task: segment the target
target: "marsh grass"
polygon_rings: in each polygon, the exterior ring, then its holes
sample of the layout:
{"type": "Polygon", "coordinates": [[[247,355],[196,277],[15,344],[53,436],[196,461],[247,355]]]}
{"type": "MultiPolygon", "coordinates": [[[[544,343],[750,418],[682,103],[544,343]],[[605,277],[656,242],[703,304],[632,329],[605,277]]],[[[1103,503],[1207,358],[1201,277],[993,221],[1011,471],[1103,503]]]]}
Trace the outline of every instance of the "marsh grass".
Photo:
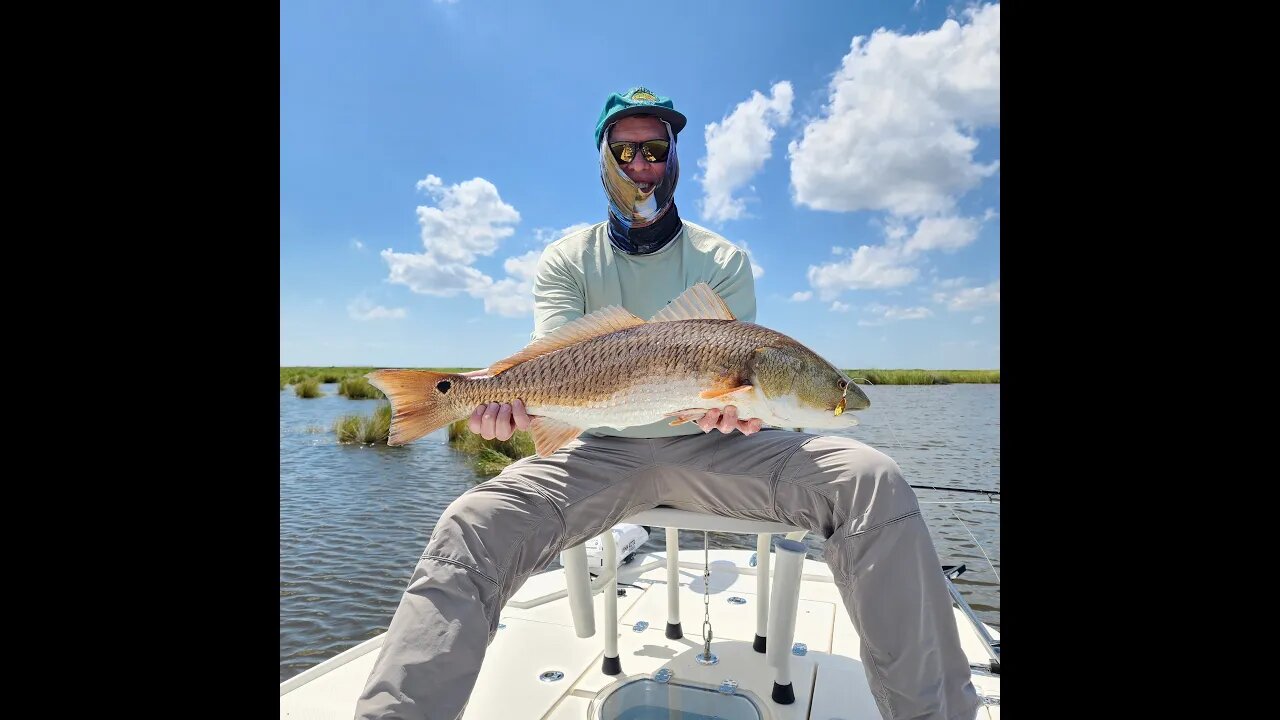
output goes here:
{"type": "Polygon", "coordinates": [[[488,476],[494,476],[501,472],[504,468],[512,463],[514,459],[490,447],[482,447],[479,454],[475,459],[473,464],[477,473],[488,476]]]}
{"type": "MultiPolygon", "coordinates": [[[[281,390],[293,384],[296,395],[301,398],[323,397],[324,393],[318,388],[321,382],[339,382],[339,393],[353,399],[385,399],[384,395],[362,376],[378,367],[338,367],[280,366],[281,390]]],[[[451,424],[448,429],[448,441],[455,449],[473,457],[476,473],[493,476],[515,460],[534,454],[532,438],[527,432],[519,431],[508,441],[486,440],[470,432],[465,419],[451,424]]],[[[849,369],[844,372],[860,384],[889,385],[933,385],[957,383],[1000,383],[1000,370],[849,369]]],[[[390,404],[381,404],[372,417],[345,416],[334,423],[340,442],[385,443],[390,432],[390,404]]],[[[449,367],[445,368],[415,368],[446,372],[467,372],[476,368],[449,367]]]]}
{"type": "Polygon", "coordinates": [[[391,421],[391,408],[388,402],[378,405],[372,416],[344,415],[334,422],[334,431],[340,443],[355,443],[369,445],[387,443],[391,421]]]}
{"type": "MultiPolygon", "coordinates": [[[[357,378],[364,380],[363,375],[381,368],[366,366],[329,366],[325,367],[307,366],[280,366],[280,376],[283,384],[287,385],[291,384],[295,385],[312,378],[319,383],[339,383],[348,378],[357,378]]],[[[476,368],[414,368],[432,370],[440,372],[466,372],[476,368]]]]}
{"type": "Polygon", "coordinates": [[[450,424],[448,428],[448,442],[457,450],[474,458],[473,465],[477,473],[490,476],[498,474],[504,467],[517,460],[535,453],[532,437],[528,432],[518,430],[508,441],[484,440],[480,435],[470,432],[467,419],[462,419],[450,424]]]}
{"type": "Polygon", "coordinates": [[[361,399],[384,399],[385,395],[379,390],[373,386],[361,375],[342,378],[339,388],[339,394],[354,400],[361,399]]]}
{"type": "Polygon", "coordinates": [[[927,370],[913,369],[891,370],[863,369],[851,369],[843,372],[859,384],[865,384],[864,379],[875,385],[936,385],[960,383],[1000,384],[1000,370],[927,370]]]}
{"type": "MultiPolygon", "coordinates": [[[[475,472],[487,476],[496,475],[510,463],[535,453],[532,438],[526,431],[518,431],[508,441],[486,440],[468,430],[468,421],[462,418],[448,426],[448,442],[458,451],[472,457],[475,472]]],[[[320,397],[319,382],[340,382],[339,393],[353,399],[364,398],[385,399],[384,395],[370,384],[362,375],[380,368],[370,367],[291,367],[281,366],[282,385],[293,384],[299,397],[320,397]]],[[[867,382],[877,385],[932,385],[958,383],[1000,383],[1000,370],[936,370],[906,369],[902,370],[852,369],[844,372],[863,385],[867,382]]],[[[333,426],[341,443],[385,444],[389,435],[391,409],[388,403],[379,406],[373,417],[343,416],[333,426]]],[[[446,372],[466,372],[475,368],[417,368],[446,372]]]]}

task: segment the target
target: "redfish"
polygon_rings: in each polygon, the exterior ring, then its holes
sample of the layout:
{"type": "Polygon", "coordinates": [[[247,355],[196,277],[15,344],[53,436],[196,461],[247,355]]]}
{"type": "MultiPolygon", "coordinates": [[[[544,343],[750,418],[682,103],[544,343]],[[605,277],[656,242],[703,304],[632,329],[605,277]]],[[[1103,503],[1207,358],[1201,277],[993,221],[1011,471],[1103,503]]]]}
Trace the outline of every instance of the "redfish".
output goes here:
{"type": "Polygon", "coordinates": [[[567,324],[489,367],[485,376],[472,378],[427,370],[383,369],[364,376],[387,396],[393,409],[388,445],[403,445],[467,416],[481,403],[523,401],[532,421],[530,429],[538,456],[550,455],[589,428],[608,427],[622,429],[672,418],[671,426],[697,420],[710,409],[736,405],[739,418],[760,418],[765,425],[829,429],[857,425],[851,411],[871,406],[866,394],[837,368],[794,339],[760,325],[738,321],[721,298],[704,282],[685,291],[647,322],[617,305],[604,308],[567,324]]]}

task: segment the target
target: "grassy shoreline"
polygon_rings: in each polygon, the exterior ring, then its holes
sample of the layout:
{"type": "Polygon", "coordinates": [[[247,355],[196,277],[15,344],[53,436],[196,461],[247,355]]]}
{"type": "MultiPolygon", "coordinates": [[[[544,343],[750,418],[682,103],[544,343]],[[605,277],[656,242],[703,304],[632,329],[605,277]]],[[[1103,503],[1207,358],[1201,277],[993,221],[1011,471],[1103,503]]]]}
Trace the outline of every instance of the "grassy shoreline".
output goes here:
{"type": "MultiPolygon", "coordinates": [[[[864,369],[845,369],[844,372],[858,384],[883,385],[929,385],[975,383],[984,384],[1000,384],[1000,370],[936,370],[914,369],[864,369]]],[[[359,378],[367,373],[380,368],[360,366],[280,366],[281,391],[288,385],[298,384],[308,379],[314,379],[320,383],[341,383],[345,380],[359,378]]],[[[414,368],[444,372],[467,372],[480,368],[463,368],[459,367],[435,368],[414,368]]]]}
{"type": "MultiPolygon", "coordinates": [[[[318,386],[325,383],[339,383],[338,393],[352,399],[386,399],[382,393],[368,384],[362,375],[379,368],[350,366],[280,366],[281,392],[291,385],[299,398],[323,397],[324,393],[318,386]]],[[[448,429],[448,442],[454,449],[469,457],[476,473],[481,476],[495,476],[508,464],[533,453],[532,439],[527,432],[517,431],[509,441],[485,440],[467,430],[467,419],[452,422],[448,429]]],[[[885,385],[931,385],[961,383],[999,384],[1000,372],[995,370],[849,369],[844,372],[858,384],[885,385]]],[[[371,416],[344,415],[334,422],[330,429],[341,444],[387,445],[391,414],[389,404],[380,401],[371,416]]],[[[447,372],[466,372],[476,368],[415,368],[447,372]]]]}

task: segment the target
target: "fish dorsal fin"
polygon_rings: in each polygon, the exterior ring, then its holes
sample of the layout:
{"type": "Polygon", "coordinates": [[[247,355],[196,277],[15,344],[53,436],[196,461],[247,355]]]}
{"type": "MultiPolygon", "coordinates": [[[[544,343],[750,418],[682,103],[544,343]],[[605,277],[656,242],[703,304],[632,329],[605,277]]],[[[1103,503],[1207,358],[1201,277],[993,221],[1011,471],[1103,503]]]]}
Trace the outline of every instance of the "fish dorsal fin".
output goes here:
{"type": "Polygon", "coordinates": [[[493,376],[524,362],[581,342],[627,328],[645,324],[641,318],[618,306],[608,306],[557,328],[548,335],[531,343],[514,355],[494,363],[488,369],[488,375],[493,376]]]}
{"type": "Polygon", "coordinates": [[[727,320],[737,320],[723,299],[705,282],[701,282],[688,289],[651,318],[649,322],[665,322],[702,319],[727,320]]]}

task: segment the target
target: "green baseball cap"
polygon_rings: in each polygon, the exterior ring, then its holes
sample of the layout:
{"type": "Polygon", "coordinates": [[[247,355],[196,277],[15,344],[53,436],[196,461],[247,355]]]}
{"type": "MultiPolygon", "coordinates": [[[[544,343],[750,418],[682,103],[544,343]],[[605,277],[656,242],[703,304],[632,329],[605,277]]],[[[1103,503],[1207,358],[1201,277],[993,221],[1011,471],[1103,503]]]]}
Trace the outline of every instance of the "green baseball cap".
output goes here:
{"type": "Polygon", "coordinates": [[[595,140],[597,149],[602,141],[605,127],[625,117],[644,114],[656,116],[670,124],[673,132],[678,134],[686,124],[688,118],[676,111],[670,98],[659,96],[643,86],[633,88],[621,94],[614,93],[609,96],[595,128],[595,140]]]}

